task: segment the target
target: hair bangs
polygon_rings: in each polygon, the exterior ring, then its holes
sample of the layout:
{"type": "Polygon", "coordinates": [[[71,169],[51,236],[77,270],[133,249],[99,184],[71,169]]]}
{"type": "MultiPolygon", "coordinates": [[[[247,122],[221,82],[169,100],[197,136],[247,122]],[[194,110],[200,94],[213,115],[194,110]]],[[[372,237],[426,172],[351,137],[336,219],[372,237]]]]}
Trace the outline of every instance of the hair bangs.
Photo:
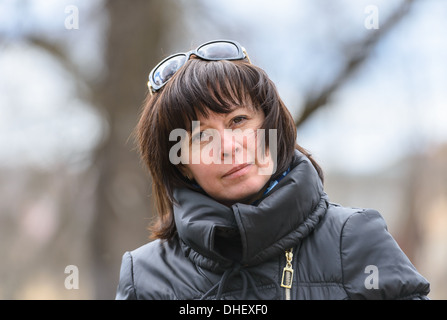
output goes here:
{"type": "Polygon", "coordinates": [[[257,82],[247,68],[242,68],[236,65],[235,61],[208,61],[204,64],[202,60],[192,58],[182,67],[166,86],[163,91],[164,98],[169,109],[172,117],[177,119],[181,118],[186,129],[190,128],[191,122],[197,119],[199,115],[206,118],[212,113],[224,114],[232,112],[236,107],[251,107],[255,108],[259,107],[253,100],[253,93],[257,82]]]}

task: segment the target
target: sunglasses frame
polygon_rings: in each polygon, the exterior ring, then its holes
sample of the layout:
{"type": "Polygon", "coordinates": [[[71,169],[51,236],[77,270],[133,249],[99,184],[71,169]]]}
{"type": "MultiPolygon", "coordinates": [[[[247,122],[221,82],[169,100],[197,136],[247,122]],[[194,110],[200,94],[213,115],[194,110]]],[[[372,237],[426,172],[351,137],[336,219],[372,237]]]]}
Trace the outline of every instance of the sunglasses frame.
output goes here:
{"type": "Polygon", "coordinates": [[[186,58],[184,63],[176,70],[174,74],[189,60],[191,55],[194,55],[198,57],[203,60],[209,61],[230,60],[240,60],[247,59],[251,63],[245,48],[240,45],[237,41],[229,40],[214,40],[202,44],[195,49],[188,52],[180,53],[176,53],[169,56],[164,59],[155,66],[152,70],[149,75],[149,80],[147,84],[151,95],[161,89],[172,77],[165,81],[161,85],[157,85],[153,79],[154,74],[157,69],[166,62],[175,57],[180,56],[185,56],[186,58]],[[238,53],[236,57],[226,58],[209,58],[199,54],[199,50],[205,46],[209,45],[214,43],[229,43],[234,45],[238,48],[238,53]]]}

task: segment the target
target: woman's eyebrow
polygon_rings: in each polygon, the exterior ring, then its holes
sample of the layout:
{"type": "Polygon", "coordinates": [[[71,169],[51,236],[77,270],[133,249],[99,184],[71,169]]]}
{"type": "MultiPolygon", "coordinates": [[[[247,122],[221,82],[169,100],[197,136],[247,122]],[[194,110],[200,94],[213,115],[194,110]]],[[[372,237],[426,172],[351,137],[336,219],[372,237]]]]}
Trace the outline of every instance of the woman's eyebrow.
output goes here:
{"type": "Polygon", "coordinates": [[[197,131],[197,129],[201,129],[199,130],[205,129],[210,126],[209,121],[209,119],[213,117],[213,115],[217,115],[222,117],[222,119],[227,120],[229,119],[227,118],[231,118],[236,114],[241,114],[249,112],[256,113],[256,110],[253,109],[249,107],[233,106],[228,113],[222,113],[222,114],[210,112],[211,113],[207,116],[201,117],[200,120],[192,120],[189,129],[190,132],[194,132],[193,130],[197,131]],[[199,122],[200,123],[200,127],[196,124],[199,122]]]}

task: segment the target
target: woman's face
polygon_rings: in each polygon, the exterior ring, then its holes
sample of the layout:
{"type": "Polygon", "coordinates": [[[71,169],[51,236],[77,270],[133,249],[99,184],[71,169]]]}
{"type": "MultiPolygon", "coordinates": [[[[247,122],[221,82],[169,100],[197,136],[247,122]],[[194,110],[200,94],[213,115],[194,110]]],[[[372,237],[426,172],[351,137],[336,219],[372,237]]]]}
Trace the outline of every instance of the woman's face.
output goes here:
{"type": "Polygon", "coordinates": [[[208,117],[199,117],[197,122],[193,122],[191,134],[188,140],[189,146],[189,154],[181,166],[182,171],[190,180],[194,179],[204,190],[209,196],[226,205],[231,205],[237,202],[252,203],[263,191],[264,187],[273,173],[274,165],[270,152],[265,148],[267,154],[263,153],[264,130],[260,129],[265,117],[263,111],[258,111],[250,107],[235,107],[232,112],[225,114],[210,113],[208,117]]]}

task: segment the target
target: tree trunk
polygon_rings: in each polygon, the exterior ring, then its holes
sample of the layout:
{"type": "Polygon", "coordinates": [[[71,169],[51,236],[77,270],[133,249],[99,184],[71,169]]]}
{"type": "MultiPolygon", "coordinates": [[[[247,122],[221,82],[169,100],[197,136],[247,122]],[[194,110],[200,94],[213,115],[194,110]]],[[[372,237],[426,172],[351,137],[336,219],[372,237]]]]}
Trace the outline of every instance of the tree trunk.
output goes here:
{"type": "Polygon", "coordinates": [[[96,205],[91,231],[92,269],[96,299],[114,299],[116,290],[122,254],[127,250],[132,250],[148,241],[148,232],[145,227],[148,223],[151,216],[150,189],[150,179],[139,159],[132,135],[147,89],[146,85],[149,68],[153,66],[160,57],[158,48],[165,31],[164,26],[170,21],[164,21],[167,10],[172,17],[178,7],[170,1],[158,1],[136,0],[129,1],[115,0],[104,3],[109,14],[108,40],[105,52],[107,71],[105,76],[95,89],[94,103],[107,121],[108,130],[102,143],[95,152],[95,165],[91,168],[92,176],[97,176],[96,205]]]}

